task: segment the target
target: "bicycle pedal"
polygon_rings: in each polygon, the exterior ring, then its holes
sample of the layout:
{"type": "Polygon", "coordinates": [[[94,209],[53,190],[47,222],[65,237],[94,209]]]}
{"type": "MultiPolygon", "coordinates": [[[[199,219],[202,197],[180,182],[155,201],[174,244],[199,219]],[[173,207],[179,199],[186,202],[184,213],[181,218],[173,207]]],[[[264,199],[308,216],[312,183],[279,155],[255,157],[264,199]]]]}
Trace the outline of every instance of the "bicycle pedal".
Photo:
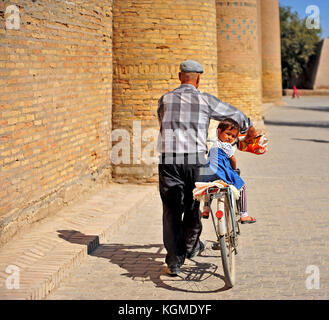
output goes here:
{"type": "Polygon", "coordinates": [[[220,250],[220,244],[218,243],[213,243],[211,247],[213,251],[214,250],[220,250]]]}

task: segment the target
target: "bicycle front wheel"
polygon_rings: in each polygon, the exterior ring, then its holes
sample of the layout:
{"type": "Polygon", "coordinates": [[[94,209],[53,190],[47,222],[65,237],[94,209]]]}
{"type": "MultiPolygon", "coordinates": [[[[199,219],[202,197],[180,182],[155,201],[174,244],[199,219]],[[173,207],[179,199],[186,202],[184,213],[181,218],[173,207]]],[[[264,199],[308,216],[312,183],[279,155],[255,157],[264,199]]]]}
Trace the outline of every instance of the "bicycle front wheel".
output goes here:
{"type": "Polygon", "coordinates": [[[232,221],[230,209],[230,201],[226,193],[224,200],[224,211],[226,223],[226,231],[227,231],[225,235],[220,236],[220,241],[221,257],[224,273],[225,279],[225,283],[227,287],[232,288],[235,283],[235,250],[233,241],[234,241],[233,221],[232,221]]]}

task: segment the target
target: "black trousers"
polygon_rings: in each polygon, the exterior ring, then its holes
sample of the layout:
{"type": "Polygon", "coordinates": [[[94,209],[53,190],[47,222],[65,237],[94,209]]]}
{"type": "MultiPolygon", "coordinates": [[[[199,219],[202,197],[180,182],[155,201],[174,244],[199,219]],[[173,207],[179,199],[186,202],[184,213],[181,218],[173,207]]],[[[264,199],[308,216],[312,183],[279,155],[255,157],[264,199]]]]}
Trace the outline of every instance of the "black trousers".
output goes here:
{"type": "MultiPolygon", "coordinates": [[[[202,226],[199,208],[200,204],[199,201],[193,200],[193,194],[192,192],[195,187],[195,182],[200,181],[200,171],[204,164],[204,156],[196,157],[197,161],[192,162],[185,156],[179,157],[173,156],[173,161],[160,161],[159,168],[159,188],[163,206],[163,240],[167,253],[165,261],[169,267],[179,266],[183,265],[187,254],[191,253],[195,249],[199,246],[199,238],[202,231],[202,226]]],[[[164,154],[161,159],[164,160],[164,154]]]]}

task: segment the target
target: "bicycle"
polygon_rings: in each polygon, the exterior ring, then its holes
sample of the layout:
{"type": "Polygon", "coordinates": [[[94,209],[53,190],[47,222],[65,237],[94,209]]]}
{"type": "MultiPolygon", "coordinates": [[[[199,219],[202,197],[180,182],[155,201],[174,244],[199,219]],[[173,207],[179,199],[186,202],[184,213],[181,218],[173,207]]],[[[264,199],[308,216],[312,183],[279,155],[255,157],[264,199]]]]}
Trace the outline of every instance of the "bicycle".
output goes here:
{"type": "Polygon", "coordinates": [[[210,210],[209,212],[211,216],[217,240],[212,244],[212,250],[221,250],[221,259],[223,267],[225,283],[227,287],[232,288],[235,284],[236,280],[235,257],[237,253],[238,239],[238,235],[240,235],[240,228],[238,222],[240,218],[240,208],[239,201],[233,194],[231,187],[224,183],[225,187],[211,186],[205,189],[204,194],[207,198],[210,204],[209,206],[210,210]]]}

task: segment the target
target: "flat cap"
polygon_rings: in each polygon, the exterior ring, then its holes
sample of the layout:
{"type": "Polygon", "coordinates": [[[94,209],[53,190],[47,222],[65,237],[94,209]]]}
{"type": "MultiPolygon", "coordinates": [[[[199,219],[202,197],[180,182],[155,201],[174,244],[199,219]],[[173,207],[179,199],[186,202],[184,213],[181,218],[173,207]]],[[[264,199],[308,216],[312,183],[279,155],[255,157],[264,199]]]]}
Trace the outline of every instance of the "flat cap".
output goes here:
{"type": "Polygon", "coordinates": [[[180,71],[185,72],[190,72],[203,73],[204,71],[202,65],[196,61],[192,60],[184,60],[180,65],[180,71]]]}

